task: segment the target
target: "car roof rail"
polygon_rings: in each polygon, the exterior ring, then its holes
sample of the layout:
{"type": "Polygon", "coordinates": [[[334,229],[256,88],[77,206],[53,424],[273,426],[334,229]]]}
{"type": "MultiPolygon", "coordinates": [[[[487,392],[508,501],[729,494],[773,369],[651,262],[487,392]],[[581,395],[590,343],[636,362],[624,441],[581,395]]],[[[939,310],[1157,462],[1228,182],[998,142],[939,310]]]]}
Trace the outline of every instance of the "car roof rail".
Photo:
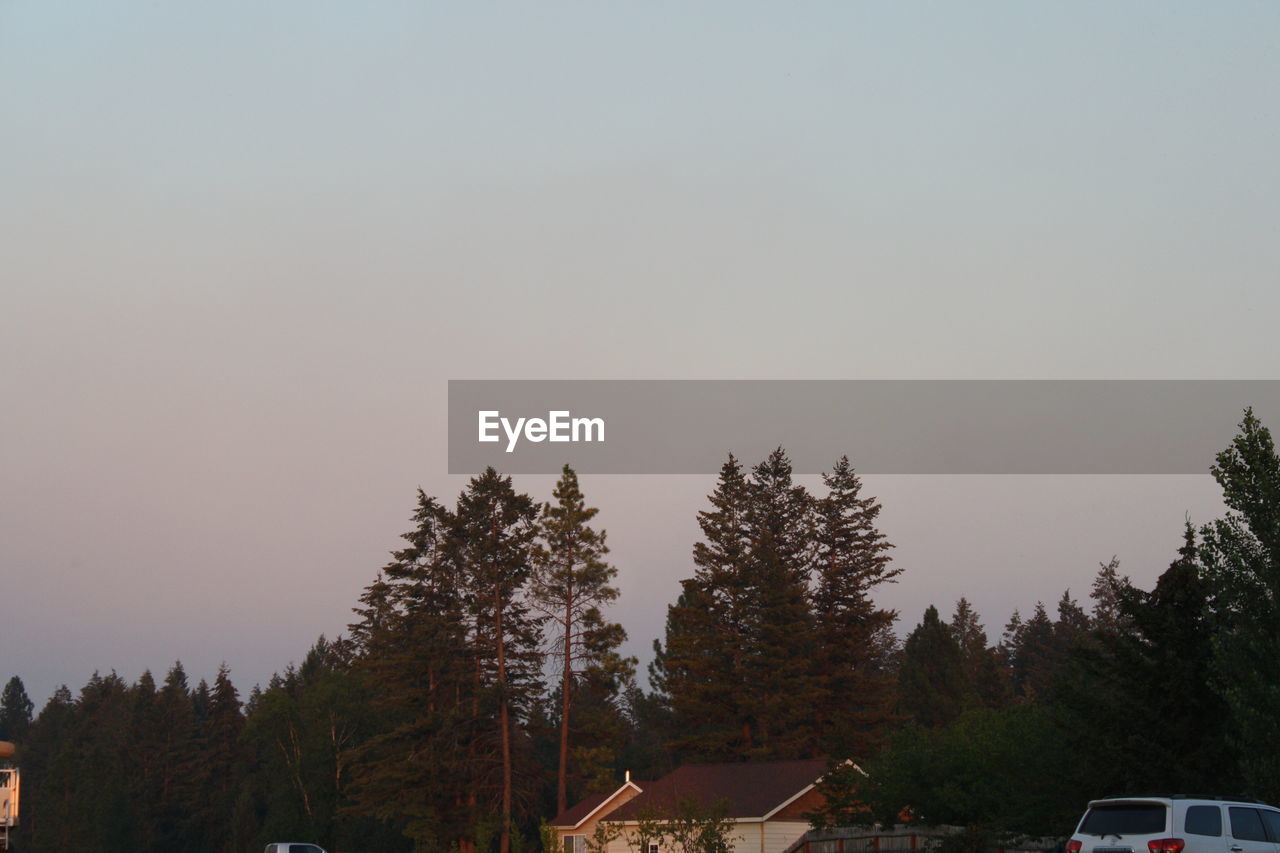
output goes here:
{"type": "Polygon", "coordinates": [[[1213,801],[1230,802],[1236,802],[1266,805],[1263,801],[1255,798],[1242,795],[1212,795],[1190,794],[1175,794],[1167,796],[1172,799],[1197,799],[1213,801]]]}
{"type": "Polygon", "coordinates": [[[1241,795],[1216,795],[1200,794],[1147,792],[1140,794],[1125,794],[1109,795],[1100,799],[1131,800],[1151,799],[1155,798],[1160,799],[1181,800],[1192,799],[1222,802],[1236,802],[1263,805],[1269,805],[1264,801],[1253,797],[1241,795]]]}

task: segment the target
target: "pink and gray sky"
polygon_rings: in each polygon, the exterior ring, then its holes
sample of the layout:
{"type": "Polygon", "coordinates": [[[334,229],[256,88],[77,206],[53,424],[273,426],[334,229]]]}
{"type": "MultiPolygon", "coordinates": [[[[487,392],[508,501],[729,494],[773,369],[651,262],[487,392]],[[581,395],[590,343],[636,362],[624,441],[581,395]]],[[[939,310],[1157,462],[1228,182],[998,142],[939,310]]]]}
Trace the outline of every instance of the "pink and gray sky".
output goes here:
{"type": "MultiPolygon", "coordinates": [[[[181,659],[195,680],[226,661],[243,692],[299,657],[318,635],[343,632],[355,600],[406,529],[417,486],[451,500],[466,480],[446,473],[446,380],[460,378],[1275,378],[1280,237],[1280,5],[1256,2],[514,4],[31,2],[0,0],[0,679],[21,675],[38,704],[62,681],[76,689],[97,669],[133,678],[181,659]]],[[[1174,555],[1185,514],[1200,522],[1222,511],[1209,477],[902,477],[867,478],[906,574],[881,597],[913,625],[925,607],[969,596],[995,636],[1012,610],[1086,591],[1099,563],[1117,554],[1134,579],[1149,584],[1174,555]]],[[[689,566],[708,477],[584,477],[610,538],[624,593],[617,612],[643,659],[689,566]]],[[[517,484],[545,499],[551,479],[527,476],[517,484]]]]}

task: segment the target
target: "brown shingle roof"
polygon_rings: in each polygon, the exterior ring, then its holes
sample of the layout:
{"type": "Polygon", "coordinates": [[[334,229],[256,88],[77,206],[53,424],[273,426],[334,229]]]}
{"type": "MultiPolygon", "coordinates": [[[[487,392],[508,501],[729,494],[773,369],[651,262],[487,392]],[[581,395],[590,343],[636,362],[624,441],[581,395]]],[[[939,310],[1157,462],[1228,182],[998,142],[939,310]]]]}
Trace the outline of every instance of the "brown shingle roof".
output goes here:
{"type": "Polygon", "coordinates": [[[549,822],[549,826],[564,828],[572,828],[577,826],[597,808],[619,794],[625,789],[632,787],[641,792],[650,783],[628,778],[617,790],[607,794],[594,794],[588,796],[578,803],[572,806],[549,822]]]}
{"type": "Polygon", "coordinates": [[[827,764],[824,759],[807,760],[699,765],[684,765],[658,781],[643,785],[643,793],[608,814],[604,819],[610,821],[636,820],[644,816],[664,815],[673,812],[680,801],[691,797],[706,806],[723,799],[728,801],[728,818],[759,818],[772,811],[813,783],[825,772],[827,764]]]}
{"type": "Polygon", "coordinates": [[[574,827],[611,795],[607,794],[593,794],[578,803],[572,806],[549,822],[549,826],[564,827],[574,827]]]}

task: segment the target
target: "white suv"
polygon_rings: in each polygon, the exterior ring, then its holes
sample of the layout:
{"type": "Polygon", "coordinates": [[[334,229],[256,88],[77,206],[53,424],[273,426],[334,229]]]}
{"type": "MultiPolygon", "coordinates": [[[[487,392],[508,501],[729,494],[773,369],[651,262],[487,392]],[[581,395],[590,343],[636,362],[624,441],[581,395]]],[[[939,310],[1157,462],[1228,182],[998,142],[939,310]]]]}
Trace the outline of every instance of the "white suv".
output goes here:
{"type": "Polygon", "coordinates": [[[1175,795],[1093,800],[1067,846],[1066,853],[1280,853],[1280,810],[1258,802],[1225,798],[1175,795]]]}

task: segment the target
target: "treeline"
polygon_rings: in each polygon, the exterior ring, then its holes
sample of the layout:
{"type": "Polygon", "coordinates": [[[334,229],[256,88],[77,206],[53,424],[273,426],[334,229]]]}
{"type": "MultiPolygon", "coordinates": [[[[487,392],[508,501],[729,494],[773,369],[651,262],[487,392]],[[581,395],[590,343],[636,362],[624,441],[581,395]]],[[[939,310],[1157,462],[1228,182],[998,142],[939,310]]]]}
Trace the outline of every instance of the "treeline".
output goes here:
{"type": "Polygon", "coordinates": [[[971,827],[960,840],[977,850],[1002,834],[1067,834],[1089,799],[1109,795],[1166,793],[1227,794],[1280,802],[1280,466],[1270,432],[1248,411],[1237,436],[1211,467],[1229,511],[1226,517],[1197,529],[1187,520],[1180,547],[1151,590],[1142,590],[1120,574],[1116,560],[1102,566],[1093,584],[1090,614],[1064,592],[1053,617],[1038,603],[1030,619],[1013,614],[998,643],[988,646],[985,630],[963,598],[948,623],[931,607],[904,642],[898,674],[898,707],[908,721],[861,773],[842,767],[824,785],[832,805],[814,818],[820,825],[898,820],[904,807],[914,820],[971,827]]]}
{"type": "Polygon", "coordinates": [[[158,688],[148,672],[131,686],[114,674],[94,677],[77,698],[61,687],[35,719],[20,680],[12,679],[0,707],[0,719],[19,743],[24,782],[24,816],[16,849],[38,851],[224,851],[258,849],[268,841],[307,839],[332,849],[515,850],[536,843],[539,819],[586,791],[611,786],[634,736],[630,705],[639,704],[632,660],[617,653],[626,633],[603,612],[617,596],[603,532],[595,531],[575,474],[567,466],[549,504],[539,504],[491,468],[471,481],[451,509],[421,491],[405,545],[362,594],[349,635],[330,642],[321,637],[298,667],[291,666],[242,702],[224,667],[211,687],[203,682],[191,689],[179,664],[158,688]]]}
{"type": "Polygon", "coordinates": [[[347,636],[317,642],[302,660],[241,700],[225,669],[192,689],[179,665],[160,683],[96,676],[75,696],[62,687],[36,717],[18,678],[0,695],[0,736],[18,741],[24,777],[24,818],[16,850],[244,851],[274,840],[313,840],[329,848],[512,853],[539,845],[539,822],[590,793],[614,790],[626,768],[637,778],[656,778],[682,762],[828,756],[836,767],[825,786],[831,806],[814,820],[833,823],[912,819],[975,826],[975,833],[1060,833],[1090,797],[1128,791],[1248,792],[1279,801],[1280,685],[1280,468],[1270,436],[1251,414],[1214,468],[1231,514],[1197,531],[1188,524],[1180,552],[1151,592],[1136,588],[1111,561],[1097,573],[1088,611],[1064,592],[1052,616],[1044,605],[1012,618],[994,643],[965,598],[946,621],[932,607],[900,644],[893,630],[897,614],[874,604],[873,591],[902,572],[876,522],[881,509],[843,458],[815,494],[796,483],[782,449],[748,470],[730,456],[699,520],[702,533],[650,665],[648,691],[636,684],[636,661],[618,653],[626,634],[607,614],[618,597],[605,539],[571,469],[566,468],[549,503],[539,504],[492,469],[473,479],[451,508],[420,491],[405,544],[363,592],[347,636]],[[870,776],[839,764],[855,759],[870,776]]]}

